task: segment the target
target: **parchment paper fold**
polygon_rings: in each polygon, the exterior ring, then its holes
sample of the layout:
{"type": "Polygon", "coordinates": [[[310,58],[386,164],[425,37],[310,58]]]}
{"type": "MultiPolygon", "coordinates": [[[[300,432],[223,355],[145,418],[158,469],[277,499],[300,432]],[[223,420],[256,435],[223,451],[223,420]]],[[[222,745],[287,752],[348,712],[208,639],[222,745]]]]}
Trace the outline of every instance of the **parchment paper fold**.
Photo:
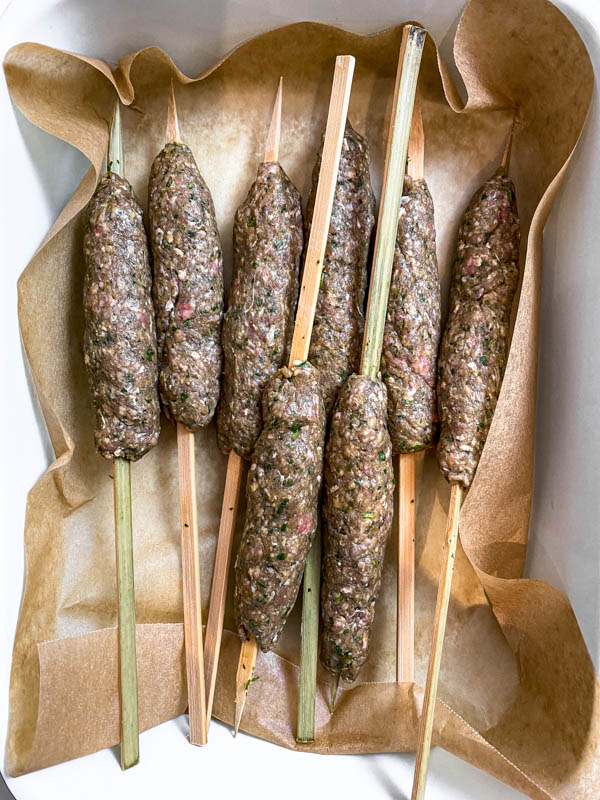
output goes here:
{"type": "MultiPolygon", "coordinates": [[[[127,174],[144,205],[149,166],[163,143],[168,82],[175,75],[182,136],[190,145],[214,197],[228,267],[233,213],[256,174],[278,77],[285,76],[281,162],[306,199],[315,152],[325,121],[335,54],[351,53],[358,58],[349,119],[371,141],[373,182],[379,188],[401,27],[365,38],[319,24],[301,23],[267,33],[248,42],[196,79],[183,75],[164,52],[154,47],[124,57],[116,68],[101,61],[33,44],[20,44],[9,52],[3,65],[13,102],[32,122],[83,151],[92,166],[19,281],[19,313],[23,341],[57,459],[29,493],[25,533],[27,578],[14,649],[7,769],[14,776],[104,748],[118,742],[114,553],[110,465],[93,450],[92,417],[82,361],[82,214],[102,168],[115,87],[126,106],[123,117],[127,174]]],[[[534,798],[595,798],[600,777],[598,683],[571,607],[564,596],[546,584],[522,579],[532,487],[542,230],[592,99],[592,68],[582,41],[565,17],[545,0],[472,0],[464,12],[455,39],[455,59],[469,97],[464,107],[430,39],[424,55],[421,79],[426,147],[426,175],[434,198],[444,296],[458,220],[473,190],[497,167],[515,110],[517,123],[511,164],[523,226],[523,277],[506,377],[486,447],[461,516],[461,535],[436,715],[435,742],[534,798]]],[[[430,453],[418,463],[416,684],[395,685],[395,544],[390,545],[369,660],[357,685],[343,691],[333,718],[328,714],[323,674],[317,700],[316,751],[350,753],[411,750],[415,747],[449,492],[430,453]]],[[[182,654],[181,591],[175,435],[166,421],[158,447],[132,468],[141,727],[146,728],[183,712],[187,702],[182,654]]],[[[300,619],[295,609],[276,653],[260,657],[244,720],[245,730],[287,747],[295,747],[300,619]]],[[[212,427],[196,435],[203,596],[208,599],[225,469],[212,427]]],[[[217,717],[232,722],[234,676],[239,648],[229,608],[214,709],[217,717]]]]}

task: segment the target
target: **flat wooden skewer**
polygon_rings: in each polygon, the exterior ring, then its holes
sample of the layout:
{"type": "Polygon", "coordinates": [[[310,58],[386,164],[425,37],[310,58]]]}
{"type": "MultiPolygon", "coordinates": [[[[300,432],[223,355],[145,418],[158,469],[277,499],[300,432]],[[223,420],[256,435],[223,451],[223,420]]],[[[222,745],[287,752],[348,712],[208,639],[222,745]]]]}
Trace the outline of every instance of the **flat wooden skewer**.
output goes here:
{"type": "MultiPolygon", "coordinates": [[[[207,704],[207,725],[210,726],[222,635],[231,557],[243,471],[243,459],[233,450],[229,453],[219,531],[218,536],[204,649],[207,704]]],[[[282,78],[280,78],[264,152],[264,163],[278,161],[281,129],[282,92],[282,78]]],[[[250,653],[239,662],[237,681],[245,683],[250,680],[256,657],[255,653],[250,653]]]]}
{"type": "MultiPolygon", "coordinates": [[[[400,453],[398,457],[398,567],[397,590],[397,635],[396,682],[414,682],[414,614],[415,580],[415,477],[416,453],[405,454],[400,453]]],[[[408,149],[407,173],[415,179],[420,180],[424,178],[424,136],[420,100],[418,90],[415,99],[408,149]]]]}
{"type": "MultiPolygon", "coordinates": [[[[119,678],[121,747],[120,758],[122,770],[133,766],[139,762],[139,735],[135,608],[131,497],[131,467],[129,459],[113,458],[113,474],[116,562],[118,602],[119,678]]],[[[108,153],[108,169],[124,178],[124,165],[120,103],[117,97],[111,128],[108,153]]]]}
{"type": "Polygon", "coordinates": [[[412,800],[420,800],[424,797],[430,750],[439,675],[445,630],[453,576],[459,527],[460,506],[462,501],[463,487],[457,483],[452,483],[451,488],[450,505],[445,536],[442,565],[434,619],[434,628],[426,683],[423,709],[421,720],[412,794],[412,800]]]}
{"type": "MultiPolygon", "coordinates": [[[[290,368],[307,360],[323,263],[330,223],[353,75],[355,60],[353,56],[338,56],[336,60],[321,166],[317,188],[310,236],[307,249],[289,361],[290,368]]],[[[235,734],[239,728],[256,659],[258,647],[255,637],[249,637],[242,645],[236,683],[235,734]]],[[[317,651],[315,647],[301,663],[301,688],[300,705],[309,706],[312,693],[313,717],[315,692],[302,677],[302,671],[311,670],[316,675],[316,661],[317,651]]]]}
{"type": "MultiPolygon", "coordinates": [[[[424,800],[431,745],[436,700],[446,624],[451,591],[459,529],[460,508],[462,503],[464,488],[460,483],[451,483],[451,492],[439,585],[434,618],[434,625],[420,726],[414,777],[411,800],[424,800]]],[[[508,169],[515,121],[509,134],[500,167],[506,175],[508,169]]]]}
{"type": "MultiPolygon", "coordinates": [[[[184,630],[188,699],[190,743],[196,745],[205,745],[207,740],[207,727],[202,626],[199,543],[198,532],[194,433],[178,422],[177,427],[178,466],[181,531],[184,630]]],[[[180,141],[180,136],[173,84],[171,79],[165,142],[169,143],[180,141]]]]}
{"type": "MultiPolygon", "coordinates": [[[[360,368],[360,373],[376,379],[379,373],[384,330],[397,233],[397,229],[406,167],[418,76],[427,31],[416,26],[405,25],[399,55],[390,127],[388,137],[382,194],[377,229],[360,368]]],[[[332,680],[331,707],[333,712],[339,684],[339,674],[332,680]]]]}

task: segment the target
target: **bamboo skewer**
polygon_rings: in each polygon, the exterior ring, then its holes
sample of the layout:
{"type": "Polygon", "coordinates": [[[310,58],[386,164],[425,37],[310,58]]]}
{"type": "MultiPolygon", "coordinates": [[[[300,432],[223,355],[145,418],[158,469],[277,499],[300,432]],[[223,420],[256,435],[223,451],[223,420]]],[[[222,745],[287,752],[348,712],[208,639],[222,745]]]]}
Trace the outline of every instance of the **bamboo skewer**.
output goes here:
{"type": "MultiPolygon", "coordinates": [[[[404,29],[398,62],[390,127],[388,137],[382,194],[377,229],[360,368],[361,374],[376,378],[380,370],[381,352],[397,233],[398,222],[409,143],[420,63],[427,31],[416,26],[406,25],[404,29]]],[[[331,708],[333,712],[339,683],[339,674],[332,679],[331,708]]]]}
{"type": "MultiPolygon", "coordinates": [[[[416,453],[398,454],[398,545],[397,618],[396,682],[414,682],[414,608],[415,586],[415,482],[416,453]]],[[[414,179],[421,180],[424,176],[424,137],[420,99],[417,89],[414,106],[408,148],[407,171],[414,179]]]]}
{"type": "Polygon", "coordinates": [[[398,454],[398,557],[397,598],[397,640],[396,663],[396,682],[414,682],[414,629],[415,569],[415,476],[416,454],[398,454]]]}
{"type": "MultiPolygon", "coordinates": [[[[121,740],[120,759],[122,770],[133,766],[139,762],[139,735],[136,636],[131,497],[131,470],[129,461],[122,458],[113,458],[113,475],[116,561],[118,606],[120,725],[121,740]]],[[[111,127],[108,154],[108,169],[124,178],[124,166],[120,104],[117,98],[111,127]]]]}
{"type": "MultiPolygon", "coordinates": [[[[416,761],[411,800],[424,800],[432,736],[438,685],[443,646],[459,530],[459,519],[464,487],[458,483],[452,483],[442,563],[435,611],[433,632],[419,733],[416,761]]],[[[501,170],[506,174],[509,166],[515,120],[509,133],[500,166],[501,170]]]]}
{"type": "MultiPolygon", "coordinates": [[[[321,166],[315,201],[312,226],[306,254],[300,294],[289,360],[290,368],[307,360],[324,257],[331,216],[355,62],[353,56],[337,56],[336,61],[321,166]]],[[[236,689],[235,734],[239,728],[257,654],[258,646],[255,638],[250,636],[242,646],[236,689]],[[247,665],[253,665],[248,674],[247,665]]],[[[305,708],[301,715],[303,719],[310,719],[310,707],[312,702],[313,716],[316,685],[307,679],[306,669],[316,676],[316,661],[317,653],[316,644],[301,662],[301,692],[299,704],[305,708]]],[[[313,559],[314,544],[308,559],[313,559]]],[[[318,591],[316,594],[317,612],[318,617],[318,591]]],[[[314,618],[314,608],[309,612],[314,618]]]]}
{"type": "Polygon", "coordinates": [[[430,751],[438,683],[443,645],[454,567],[459,528],[460,507],[462,500],[463,487],[457,483],[452,484],[439,587],[436,604],[432,642],[426,682],[423,709],[421,719],[412,793],[412,800],[420,800],[424,797],[430,751]]]}
{"type": "Polygon", "coordinates": [[[243,458],[233,450],[229,453],[214,567],[204,649],[207,705],[207,725],[210,726],[223,628],[230,565],[240,492],[242,487],[243,465],[243,458]]]}
{"type": "MultiPolygon", "coordinates": [[[[205,745],[207,740],[207,728],[202,627],[202,618],[197,507],[194,433],[178,422],[177,429],[179,493],[181,529],[181,545],[185,652],[188,696],[189,732],[190,744],[205,745]]],[[[179,141],[180,137],[173,82],[171,81],[165,139],[166,143],[179,141]]]]}

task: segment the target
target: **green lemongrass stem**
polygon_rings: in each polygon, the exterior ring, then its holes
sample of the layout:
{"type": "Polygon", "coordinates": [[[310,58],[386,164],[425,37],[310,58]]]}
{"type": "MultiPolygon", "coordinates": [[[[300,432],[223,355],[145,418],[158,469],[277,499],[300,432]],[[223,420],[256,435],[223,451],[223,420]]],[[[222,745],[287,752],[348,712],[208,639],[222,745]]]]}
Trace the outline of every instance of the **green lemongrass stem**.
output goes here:
{"type": "Polygon", "coordinates": [[[301,638],[300,684],[299,695],[297,734],[296,738],[298,742],[302,743],[314,741],[315,727],[315,692],[317,677],[318,654],[319,610],[321,558],[321,531],[319,525],[306,563],[303,582],[303,596],[301,638]]]}
{"type": "Polygon", "coordinates": [[[115,530],[118,601],[119,677],[119,682],[121,717],[121,765],[124,770],[135,765],[139,759],[139,738],[135,611],[130,470],[130,461],[116,457],[113,462],[114,480],[115,530]]]}
{"type": "Polygon", "coordinates": [[[403,186],[412,116],[421,59],[427,31],[408,24],[404,29],[396,80],[394,102],[386,158],[386,164],[376,239],[372,274],[370,286],[360,372],[375,379],[379,371],[384,329],[403,186]]]}
{"type": "MultiPolygon", "coordinates": [[[[139,759],[139,734],[136,637],[132,526],[130,461],[116,457],[113,461],[116,563],[117,573],[118,608],[119,674],[121,750],[121,768],[126,769],[135,765],[139,759]]],[[[124,176],[124,167],[120,103],[117,97],[110,135],[108,154],[108,170],[124,176]]]]}

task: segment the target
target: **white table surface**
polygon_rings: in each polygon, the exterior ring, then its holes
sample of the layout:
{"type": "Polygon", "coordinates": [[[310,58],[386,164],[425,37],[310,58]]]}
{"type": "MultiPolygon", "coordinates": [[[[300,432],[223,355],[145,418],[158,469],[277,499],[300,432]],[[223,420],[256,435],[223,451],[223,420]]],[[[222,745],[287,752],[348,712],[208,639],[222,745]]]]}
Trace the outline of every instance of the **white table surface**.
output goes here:
{"type": "MultiPolygon", "coordinates": [[[[598,418],[600,373],[597,343],[600,339],[597,284],[600,259],[600,163],[597,157],[600,132],[597,88],[589,121],[545,232],[535,493],[527,574],[551,582],[569,595],[596,667],[600,660],[600,539],[596,530],[600,502],[595,455],[600,451],[598,418]]],[[[17,321],[16,280],[88,167],[77,151],[34,127],[12,107],[3,79],[0,83],[2,155],[0,226],[4,290],[0,296],[0,374],[6,390],[0,393],[2,470],[0,489],[2,526],[0,568],[0,750],[5,748],[11,651],[22,587],[24,559],[22,539],[26,492],[54,458],[23,361],[17,321]]],[[[162,46],[188,74],[196,74],[238,43],[262,31],[294,21],[310,19],[335,24],[360,33],[374,32],[411,18],[426,24],[449,62],[453,35],[463,3],[459,0],[293,0],[51,0],[0,0],[0,54],[19,41],[31,40],[112,60],[150,43],[162,46]]],[[[246,796],[271,800],[283,794],[289,799],[323,796],[334,790],[349,799],[369,796],[369,800],[401,800],[410,796],[414,755],[328,756],[297,754],[242,734],[233,742],[229,728],[213,722],[210,744],[203,750],[186,745],[182,719],[175,719],[141,735],[141,765],[123,774],[118,766],[116,751],[108,750],[16,779],[7,779],[8,786],[18,800],[156,798],[189,793],[234,797],[244,787],[246,796]]],[[[523,796],[438,748],[432,753],[427,800],[509,800],[523,796]]],[[[557,4],[578,28],[591,54],[597,76],[600,62],[600,4],[595,0],[560,0],[557,4]]]]}

